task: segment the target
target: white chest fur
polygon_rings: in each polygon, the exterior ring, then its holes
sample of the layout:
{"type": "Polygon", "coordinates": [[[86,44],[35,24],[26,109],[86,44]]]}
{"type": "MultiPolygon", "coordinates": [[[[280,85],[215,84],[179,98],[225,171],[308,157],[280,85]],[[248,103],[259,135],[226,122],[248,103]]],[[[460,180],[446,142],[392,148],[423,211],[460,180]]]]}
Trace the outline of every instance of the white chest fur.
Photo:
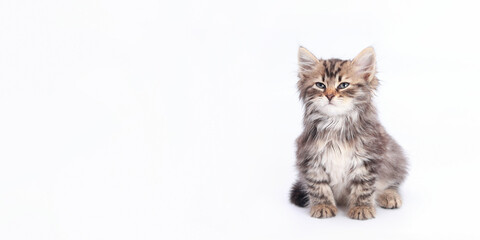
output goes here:
{"type": "Polygon", "coordinates": [[[336,200],[340,200],[344,195],[349,194],[346,192],[349,181],[351,177],[350,175],[352,171],[358,164],[358,159],[355,158],[354,148],[351,145],[331,139],[327,140],[322,140],[318,142],[318,154],[320,162],[323,167],[330,178],[330,185],[334,194],[336,200]]]}
{"type": "MultiPolygon", "coordinates": [[[[340,117],[333,117],[320,122],[317,126],[317,130],[323,132],[324,134],[317,142],[317,154],[319,162],[316,163],[322,165],[326,172],[330,178],[330,185],[336,200],[340,200],[348,194],[347,189],[349,183],[352,177],[355,168],[361,164],[361,160],[357,158],[355,143],[351,142],[347,143],[338,139],[339,132],[342,132],[342,128],[345,127],[346,117],[338,116],[340,117]]],[[[349,115],[351,121],[357,120],[358,114],[355,112],[349,115]]]]}

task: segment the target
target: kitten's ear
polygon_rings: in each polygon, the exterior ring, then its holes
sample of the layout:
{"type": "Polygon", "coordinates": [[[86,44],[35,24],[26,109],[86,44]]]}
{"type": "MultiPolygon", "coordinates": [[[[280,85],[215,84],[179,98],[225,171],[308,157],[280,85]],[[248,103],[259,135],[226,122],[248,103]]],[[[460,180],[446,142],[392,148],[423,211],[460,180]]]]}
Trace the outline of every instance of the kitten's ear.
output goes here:
{"type": "Polygon", "coordinates": [[[300,77],[304,77],[309,74],[311,73],[317,68],[319,64],[319,60],[310,52],[305,48],[304,47],[300,47],[298,53],[299,74],[300,77]]]}
{"type": "Polygon", "coordinates": [[[353,66],[354,70],[361,78],[375,86],[376,86],[375,80],[376,66],[376,58],[374,49],[371,47],[367,47],[361,52],[353,59],[353,66]]]}

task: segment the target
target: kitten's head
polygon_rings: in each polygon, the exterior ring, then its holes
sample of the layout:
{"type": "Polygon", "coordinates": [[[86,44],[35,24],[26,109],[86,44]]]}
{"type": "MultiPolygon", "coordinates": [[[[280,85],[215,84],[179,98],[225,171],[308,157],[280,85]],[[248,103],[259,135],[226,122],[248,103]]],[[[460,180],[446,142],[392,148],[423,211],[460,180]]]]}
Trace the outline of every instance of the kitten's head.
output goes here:
{"type": "Polygon", "coordinates": [[[378,84],[378,80],[375,76],[376,71],[375,54],[373,48],[369,47],[360,52],[353,60],[327,59],[329,60],[318,59],[306,49],[300,46],[298,55],[299,67],[299,75],[298,88],[300,93],[300,97],[308,108],[313,108],[318,111],[323,115],[330,116],[334,116],[345,115],[351,112],[363,104],[368,104],[371,100],[372,95],[378,84]]]}

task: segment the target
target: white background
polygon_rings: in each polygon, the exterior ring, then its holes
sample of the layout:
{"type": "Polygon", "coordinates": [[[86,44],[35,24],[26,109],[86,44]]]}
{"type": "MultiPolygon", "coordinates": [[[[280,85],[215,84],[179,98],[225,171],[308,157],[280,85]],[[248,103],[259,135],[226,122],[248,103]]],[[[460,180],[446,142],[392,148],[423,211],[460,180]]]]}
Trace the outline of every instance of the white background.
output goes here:
{"type": "Polygon", "coordinates": [[[251,1],[109,1],[105,0],[49,1],[2,1],[0,5],[0,239],[330,239],[478,239],[480,160],[478,156],[480,109],[478,105],[480,43],[478,6],[471,1],[251,1]],[[376,49],[379,74],[382,84],[375,99],[383,124],[405,149],[410,159],[410,174],[402,189],[405,205],[399,210],[378,210],[375,220],[357,221],[348,219],[343,208],[334,219],[312,219],[307,210],[290,205],[287,193],[295,178],[294,140],[301,131],[302,109],[296,90],[296,53],[301,44],[320,57],[352,58],[364,48],[371,45],[376,49]]]}

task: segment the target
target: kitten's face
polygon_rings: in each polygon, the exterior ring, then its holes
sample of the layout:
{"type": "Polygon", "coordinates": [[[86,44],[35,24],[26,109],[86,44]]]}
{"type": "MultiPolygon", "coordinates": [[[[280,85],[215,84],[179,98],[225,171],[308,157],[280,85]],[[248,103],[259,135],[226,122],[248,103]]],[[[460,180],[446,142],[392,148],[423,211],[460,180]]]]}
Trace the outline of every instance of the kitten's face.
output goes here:
{"type": "Polygon", "coordinates": [[[357,105],[370,101],[372,94],[378,83],[375,77],[375,55],[372,48],[368,48],[363,51],[354,60],[341,60],[337,59],[319,60],[304,48],[300,48],[299,53],[299,66],[300,66],[298,87],[300,92],[300,96],[308,108],[312,108],[327,116],[334,116],[345,115],[353,111],[357,105]]]}

